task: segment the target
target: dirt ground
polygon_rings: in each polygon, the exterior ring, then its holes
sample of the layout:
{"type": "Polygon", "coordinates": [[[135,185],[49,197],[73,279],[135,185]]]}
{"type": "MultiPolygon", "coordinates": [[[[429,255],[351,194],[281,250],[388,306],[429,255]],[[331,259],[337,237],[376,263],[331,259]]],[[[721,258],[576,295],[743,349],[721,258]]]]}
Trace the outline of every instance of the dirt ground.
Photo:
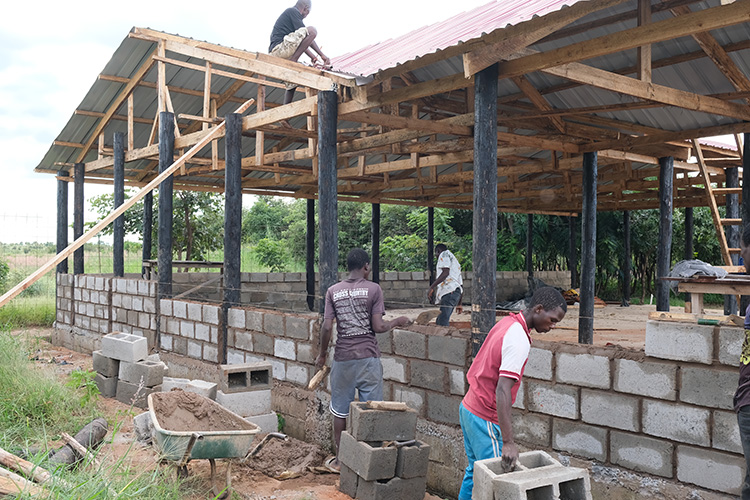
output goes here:
{"type": "MultiPolygon", "coordinates": [[[[316,446],[291,439],[289,443],[272,440],[261,450],[256,459],[244,464],[233,462],[231,480],[235,498],[247,500],[349,500],[350,497],[338,491],[338,475],[320,472],[326,454],[316,446]],[[282,480],[276,478],[283,474],[292,478],[282,480]]],[[[734,497],[714,493],[660,478],[632,473],[624,470],[570,457],[552,452],[553,457],[565,464],[589,469],[593,499],[632,500],[643,498],[670,500],[726,500],[734,497]]],[[[142,412],[112,399],[99,398],[99,407],[117,433],[107,437],[99,456],[108,462],[113,462],[126,454],[132,470],[152,470],[156,467],[172,467],[172,465],[157,463],[154,448],[136,443],[132,417],[142,412]]],[[[632,306],[628,308],[608,306],[595,309],[595,345],[610,343],[642,349],[645,335],[645,323],[650,311],[655,310],[655,306],[632,306]]],[[[92,369],[91,356],[50,345],[46,340],[50,337],[51,329],[33,329],[22,332],[38,339],[37,365],[60,376],[66,375],[76,368],[92,369]]],[[[189,477],[194,478],[196,491],[205,492],[186,496],[186,500],[195,500],[211,498],[210,470],[208,460],[195,460],[188,465],[189,477]]],[[[562,340],[577,341],[578,308],[572,307],[559,327],[548,334],[538,334],[546,340],[562,340]]],[[[390,312],[386,317],[404,314],[415,317],[424,309],[390,312]]],[[[470,314],[465,313],[452,316],[455,322],[470,321],[470,314]]],[[[219,461],[219,482],[223,481],[226,461],[219,461]]],[[[424,500],[440,500],[446,498],[427,493],[424,500]]]]}

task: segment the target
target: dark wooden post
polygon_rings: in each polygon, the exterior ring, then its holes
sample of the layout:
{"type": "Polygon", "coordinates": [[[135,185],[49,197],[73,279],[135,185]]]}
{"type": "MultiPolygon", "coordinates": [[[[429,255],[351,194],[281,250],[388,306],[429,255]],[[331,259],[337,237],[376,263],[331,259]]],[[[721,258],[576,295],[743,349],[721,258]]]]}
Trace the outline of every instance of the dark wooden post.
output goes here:
{"type": "MultiPolygon", "coordinates": [[[[159,187],[158,222],[158,253],[157,257],[158,267],[158,299],[172,297],[172,235],[173,213],[173,174],[163,181],[159,187]]],[[[159,125],[159,173],[167,170],[174,160],[174,114],[167,112],[160,112],[159,125]]]]}
{"type": "MultiPolygon", "coordinates": [[[[151,260],[152,256],[152,236],[153,214],[153,193],[150,192],[145,195],[143,203],[143,236],[142,261],[151,260]]],[[[142,275],[146,276],[146,270],[145,266],[142,266],[142,275]]]]}
{"type": "MultiPolygon", "coordinates": [[[[57,221],[56,244],[56,251],[59,255],[68,245],[68,182],[61,179],[69,176],[65,170],[60,170],[57,174],[58,178],[57,183],[57,221]]],[[[64,274],[68,273],[68,259],[65,259],[56,266],[56,272],[64,274]]]]}
{"type": "Polygon", "coordinates": [[[332,91],[321,91],[318,95],[319,176],[318,188],[319,198],[319,236],[320,240],[319,265],[321,297],[320,309],[322,313],[325,306],[325,295],[329,287],[337,282],[338,259],[337,188],[337,153],[336,149],[337,115],[337,93],[332,91]]]}
{"type": "Polygon", "coordinates": [[[427,212],[428,216],[427,237],[427,265],[429,273],[429,282],[431,286],[436,279],[435,272],[435,263],[434,258],[435,252],[434,248],[435,244],[434,239],[434,207],[428,207],[427,212]]]}
{"type": "Polygon", "coordinates": [[[240,114],[233,113],[226,116],[225,157],[225,214],[224,237],[224,277],[221,330],[218,349],[220,363],[226,363],[227,359],[228,333],[228,312],[231,307],[240,305],[240,294],[241,281],[240,277],[241,255],[242,197],[241,145],[242,133],[242,118],[240,114]]]}
{"type": "Polygon", "coordinates": [[[659,236],[657,253],[656,311],[670,311],[669,297],[670,289],[667,281],[661,278],[668,276],[671,266],[671,247],[673,216],[673,181],[674,177],[673,156],[659,158],[659,164],[660,168],[659,181],[660,215],[659,236]]]}
{"type": "Polygon", "coordinates": [[[496,255],[497,227],[497,107],[498,65],[494,64],[475,75],[475,117],[473,207],[473,268],[472,299],[472,354],[476,355],[487,334],[495,322],[497,256],[496,255]]]}
{"type": "Polygon", "coordinates": [[[595,151],[583,154],[583,179],[581,253],[581,273],[579,323],[579,332],[578,339],[579,343],[593,344],[593,336],[596,258],[596,231],[597,205],[598,155],[595,151]]]}
{"type": "Polygon", "coordinates": [[[575,218],[571,216],[568,217],[569,239],[568,264],[571,275],[571,288],[575,289],[579,287],[577,244],[577,233],[576,229],[575,218]]]}
{"type": "Polygon", "coordinates": [[[630,211],[623,211],[623,235],[624,243],[623,276],[623,294],[621,306],[625,307],[629,307],[629,304],[631,292],[631,236],[630,215],[630,211]]]}
{"type": "Polygon", "coordinates": [[[307,302],[309,310],[313,312],[315,303],[315,272],[314,268],[315,254],[315,199],[308,199],[306,210],[306,280],[307,302]]]}
{"type": "Polygon", "coordinates": [[[684,260],[690,260],[694,259],[694,212],[693,207],[685,207],[685,245],[684,260]]]}
{"type": "MultiPolygon", "coordinates": [[[[114,208],[116,209],[124,203],[124,159],[125,149],[124,134],[121,132],[115,132],[113,138],[114,164],[114,208]]],[[[115,219],[113,226],[113,273],[115,277],[124,277],[124,214],[115,219]]]]}
{"type": "Polygon", "coordinates": [[[527,214],[527,218],[526,251],[526,257],[525,262],[526,266],[526,270],[528,274],[528,278],[533,278],[533,222],[534,218],[533,214],[527,214]]]}
{"type": "Polygon", "coordinates": [[[750,224],[750,182],[745,182],[745,172],[750,172],[750,133],[743,133],[743,151],[742,160],[743,172],[742,195],[742,218],[743,224],[740,230],[740,235],[744,231],[744,227],[750,224]]]}
{"type": "MultiPolygon", "coordinates": [[[[740,217],[738,194],[726,194],[726,218],[731,219],[736,219],[740,217]]],[[[729,248],[739,248],[740,244],[739,226],[729,225],[726,228],[726,235],[727,243],[729,248]]],[[[726,181],[726,187],[731,188],[735,188],[739,187],[739,172],[737,167],[729,167],[725,169],[726,181]]],[[[736,295],[724,295],[724,314],[729,315],[737,313],[738,306],[736,295]]],[[[739,254],[730,254],[731,258],[732,264],[737,265],[739,257],[739,254]]]]}
{"type": "MultiPolygon", "coordinates": [[[[84,218],[84,176],[85,168],[84,163],[76,163],[74,166],[74,222],[73,226],[74,234],[74,241],[83,236],[84,218]]],[[[84,274],[84,246],[82,246],[74,251],[73,263],[74,265],[74,274],[84,274]]]]}
{"type": "Polygon", "coordinates": [[[379,264],[380,250],[380,204],[372,204],[371,235],[372,254],[371,259],[371,268],[372,272],[371,279],[374,283],[379,283],[379,278],[380,268],[379,264]]]}

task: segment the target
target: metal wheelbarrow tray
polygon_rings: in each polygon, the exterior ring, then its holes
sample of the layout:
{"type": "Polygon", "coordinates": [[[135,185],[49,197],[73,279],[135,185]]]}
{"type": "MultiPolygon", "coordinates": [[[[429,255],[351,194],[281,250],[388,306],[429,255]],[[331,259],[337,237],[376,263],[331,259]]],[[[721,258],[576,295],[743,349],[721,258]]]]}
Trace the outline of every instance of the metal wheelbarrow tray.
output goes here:
{"type": "MultiPolygon", "coordinates": [[[[260,433],[260,428],[210,399],[194,394],[189,397],[200,398],[201,403],[227,421],[237,426],[237,430],[227,430],[197,429],[182,431],[168,429],[163,427],[164,415],[160,415],[157,403],[166,402],[179,397],[178,391],[163,393],[153,393],[148,396],[148,408],[154,431],[154,439],[163,459],[174,461],[180,475],[187,475],[186,464],[193,459],[208,459],[211,463],[212,484],[217,495],[219,490],[214,484],[215,459],[243,458],[247,455],[256,434],[260,433]]],[[[227,467],[227,486],[224,490],[228,493],[231,482],[230,463],[227,467]]]]}

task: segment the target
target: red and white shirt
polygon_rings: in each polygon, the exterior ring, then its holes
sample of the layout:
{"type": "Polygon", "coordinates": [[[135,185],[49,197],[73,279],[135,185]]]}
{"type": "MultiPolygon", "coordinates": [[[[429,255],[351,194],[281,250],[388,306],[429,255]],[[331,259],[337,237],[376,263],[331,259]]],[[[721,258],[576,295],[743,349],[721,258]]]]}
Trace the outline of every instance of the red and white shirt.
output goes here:
{"type": "Polygon", "coordinates": [[[467,374],[469,389],[463,399],[463,404],[465,408],[475,415],[485,420],[498,424],[496,397],[496,388],[500,376],[515,380],[511,393],[512,403],[515,402],[516,396],[529,354],[532,341],[528,327],[522,313],[508,315],[496,324],[490,331],[472,364],[467,374]]]}

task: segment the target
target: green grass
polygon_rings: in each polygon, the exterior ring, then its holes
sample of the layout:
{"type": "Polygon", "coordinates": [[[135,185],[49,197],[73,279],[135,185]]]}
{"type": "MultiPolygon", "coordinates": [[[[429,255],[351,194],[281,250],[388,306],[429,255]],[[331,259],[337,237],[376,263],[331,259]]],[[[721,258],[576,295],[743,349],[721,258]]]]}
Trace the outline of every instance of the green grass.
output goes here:
{"type": "Polygon", "coordinates": [[[36,326],[41,327],[51,327],[55,319],[55,300],[54,296],[48,296],[18,297],[11,301],[0,309],[0,324],[12,329],[32,327],[36,326]]]}
{"type": "MultiPolygon", "coordinates": [[[[8,328],[0,329],[0,447],[16,453],[31,449],[45,450],[49,441],[58,440],[62,431],[73,435],[95,417],[100,416],[95,404],[98,391],[92,390],[90,373],[73,372],[73,376],[62,378],[40,368],[30,358],[39,346],[34,340],[10,333],[8,328]]],[[[136,466],[132,465],[129,458],[133,446],[119,457],[109,456],[115,448],[106,445],[112,442],[122,422],[136,413],[131,407],[130,411],[118,413],[115,423],[110,422],[110,432],[105,439],[105,444],[95,452],[103,466],[84,463],[75,468],[58,467],[55,471],[46,466],[46,451],[37,452],[31,459],[34,464],[46,468],[71,487],[65,488],[56,480],[50,488],[51,494],[45,498],[64,500],[99,499],[179,500],[200,492],[207,486],[196,478],[183,480],[177,478],[173,467],[158,466],[155,453],[153,465],[140,463],[136,466]]],[[[17,498],[33,498],[27,494],[20,494],[17,498]]]]}

